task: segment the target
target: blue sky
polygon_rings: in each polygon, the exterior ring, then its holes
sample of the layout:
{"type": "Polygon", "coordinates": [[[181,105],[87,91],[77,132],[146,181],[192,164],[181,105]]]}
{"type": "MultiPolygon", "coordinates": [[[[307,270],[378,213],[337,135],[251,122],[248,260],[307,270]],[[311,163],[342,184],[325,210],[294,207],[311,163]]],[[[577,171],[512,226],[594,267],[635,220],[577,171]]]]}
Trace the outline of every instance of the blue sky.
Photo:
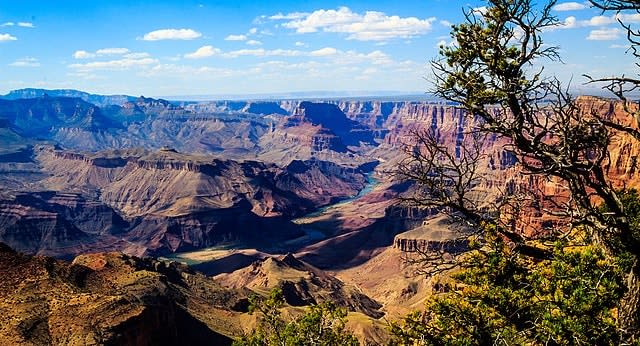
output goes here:
{"type": "MultiPolygon", "coordinates": [[[[414,1],[135,1],[0,1],[0,94],[26,87],[78,89],[96,93],[155,96],[276,93],[325,90],[350,91],[382,90],[416,92],[429,90],[427,63],[437,55],[437,45],[449,42],[450,23],[461,21],[462,8],[483,6],[481,1],[432,0],[414,1]]],[[[634,61],[625,51],[625,36],[612,14],[603,14],[582,2],[561,2],[554,13],[563,24],[555,30],[545,33],[546,43],[560,45],[563,63],[548,63],[546,71],[572,83],[575,89],[585,92],[583,73],[601,76],[616,74],[635,74],[634,61]]],[[[640,15],[622,18],[629,23],[640,23],[640,15]]]]}

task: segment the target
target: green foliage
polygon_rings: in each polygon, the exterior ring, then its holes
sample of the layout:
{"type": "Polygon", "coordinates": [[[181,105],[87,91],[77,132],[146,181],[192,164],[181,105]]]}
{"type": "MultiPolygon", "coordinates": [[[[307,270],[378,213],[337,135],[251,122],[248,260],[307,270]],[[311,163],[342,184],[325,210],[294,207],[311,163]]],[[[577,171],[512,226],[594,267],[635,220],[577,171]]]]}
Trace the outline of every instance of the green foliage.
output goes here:
{"type": "Polygon", "coordinates": [[[282,318],[280,310],[284,304],[284,298],[281,290],[277,288],[272,291],[267,299],[262,300],[256,296],[251,298],[250,313],[259,312],[261,317],[258,327],[250,334],[242,337],[234,342],[234,346],[290,346],[320,345],[333,346],[354,346],[359,345],[358,340],[349,332],[345,330],[344,320],[347,315],[347,311],[330,302],[325,302],[311,307],[303,316],[288,322],[282,318]]]}
{"type": "MultiPolygon", "coordinates": [[[[627,242],[631,239],[636,241],[640,240],[640,195],[636,189],[626,189],[617,192],[629,221],[630,228],[630,232],[623,236],[619,235],[614,237],[607,237],[604,240],[610,248],[614,249],[617,253],[617,257],[625,271],[629,271],[634,261],[634,255],[624,250],[625,248],[623,242],[627,242]]],[[[606,206],[602,206],[599,211],[605,215],[609,214],[609,210],[606,206]]]]}
{"type": "Polygon", "coordinates": [[[616,306],[624,291],[622,273],[616,262],[609,259],[600,248],[593,246],[570,248],[557,247],[552,260],[535,262],[511,250],[499,241],[491,250],[474,252],[464,262],[470,266],[452,275],[457,282],[449,288],[448,292],[436,295],[428,302],[426,312],[409,314],[402,325],[393,325],[393,333],[398,343],[408,345],[541,345],[545,344],[566,345],[580,344],[589,345],[610,345],[619,343],[619,335],[616,326],[616,306]]]}
{"type": "Polygon", "coordinates": [[[529,0],[489,0],[490,6],[485,11],[471,10],[465,14],[466,22],[452,26],[451,36],[455,39],[456,46],[441,46],[439,53],[443,59],[435,64],[436,73],[445,72],[436,76],[437,94],[446,99],[461,101],[465,105],[483,105],[500,104],[511,96],[522,98],[539,86],[541,70],[528,77],[526,71],[536,59],[544,57],[554,60],[558,58],[556,47],[542,45],[542,40],[539,34],[542,29],[556,25],[557,19],[548,14],[556,1],[550,1],[542,8],[534,9],[535,5],[529,0]],[[539,10],[539,15],[532,14],[539,10]]]}

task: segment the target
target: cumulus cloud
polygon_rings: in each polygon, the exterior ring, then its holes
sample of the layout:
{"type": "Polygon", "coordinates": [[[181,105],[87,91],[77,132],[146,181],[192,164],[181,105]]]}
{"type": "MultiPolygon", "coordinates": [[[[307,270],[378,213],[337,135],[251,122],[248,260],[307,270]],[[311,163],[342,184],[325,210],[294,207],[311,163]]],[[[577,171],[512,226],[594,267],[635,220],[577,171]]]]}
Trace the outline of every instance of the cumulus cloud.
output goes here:
{"type": "Polygon", "coordinates": [[[97,56],[98,55],[121,55],[126,54],[130,52],[129,49],[125,48],[104,48],[96,51],[97,56]]]}
{"type": "Polygon", "coordinates": [[[560,3],[554,6],[552,10],[559,11],[572,11],[586,9],[587,7],[585,4],[576,2],[563,2],[565,3],[560,3]]]}
{"type": "Polygon", "coordinates": [[[280,13],[278,13],[274,15],[268,17],[269,19],[274,20],[288,20],[301,19],[309,15],[310,15],[310,13],[304,12],[295,12],[286,14],[280,13]]]}
{"type": "Polygon", "coordinates": [[[6,22],[0,25],[0,26],[4,27],[9,26],[13,26],[16,24],[13,22],[6,22]]]}
{"type": "Polygon", "coordinates": [[[0,42],[7,41],[16,41],[17,39],[16,37],[9,34],[3,33],[5,34],[0,34],[0,42]]]}
{"type": "Polygon", "coordinates": [[[239,35],[235,35],[231,34],[233,35],[229,35],[223,40],[230,41],[243,41],[247,40],[247,36],[243,34],[239,35]]]}
{"type": "Polygon", "coordinates": [[[276,49],[274,50],[266,50],[262,48],[258,49],[244,49],[233,51],[227,52],[222,55],[228,58],[236,58],[242,56],[259,56],[257,57],[266,56],[285,56],[289,57],[296,56],[302,56],[306,54],[302,51],[294,50],[276,49]]]}
{"type": "Polygon", "coordinates": [[[9,64],[9,66],[18,67],[39,67],[40,65],[38,59],[31,57],[25,57],[20,59],[19,59],[9,64]]]}
{"type": "Polygon", "coordinates": [[[95,57],[96,55],[95,53],[91,53],[84,50],[78,50],[74,52],[73,57],[76,59],[86,59],[95,57]]]}
{"type": "Polygon", "coordinates": [[[132,68],[132,67],[147,66],[155,64],[158,62],[156,59],[148,58],[135,59],[131,58],[125,58],[121,59],[106,61],[99,61],[91,62],[83,64],[72,64],[68,67],[75,69],[84,71],[93,70],[124,70],[132,68]]]}
{"type": "Polygon", "coordinates": [[[347,7],[341,7],[336,10],[328,10],[320,9],[308,14],[296,13],[291,13],[287,15],[277,14],[268,18],[272,19],[289,20],[282,24],[283,27],[294,30],[298,33],[311,33],[321,31],[348,34],[347,39],[366,41],[382,41],[397,38],[409,38],[421,35],[430,31],[435,18],[421,19],[414,17],[389,16],[382,12],[368,11],[363,14],[355,13],[347,7]]]}
{"type": "Polygon", "coordinates": [[[313,56],[327,56],[336,55],[337,53],[337,49],[330,47],[327,47],[320,49],[310,52],[310,55],[313,56]]]}
{"type": "Polygon", "coordinates": [[[124,54],[124,57],[127,58],[134,59],[138,59],[143,58],[150,57],[150,54],[145,52],[138,52],[136,53],[132,53],[124,54]]]}
{"type": "Polygon", "coordinates": [[[138,58],[141,57],[146,57],[149,55],[146,53],[130,53],[130,50],[126,48],[103,48],[97,50],[94,52],[89,52],[85,50],[78,50],[73,53],[73,57],[76,59],[86,59],[93,58],[98,56],[115,55],[124,55],[131,58],[133,56],[138,58]]]}
{"type": "Polygon", "coordinates": [[[633,14],[618,13],[610,16],[597,15],[585,20],[579,20],[574,16],[570,16],[564,19],[562,23],[554,28],[559,29],[569,29],[587,27],[605,26],[616,23],[619,21],[626,23],[640,23],[640,14],[637,13],[633,14]]]}
{"type": "Polygon", "coordinates": [[[307,45],[304,42],[298,41],[296,43],[295,41],[295,46],[298,47],[302,47],[307,45]]]}
{"type": "Polygon", "coordinates": [[[251,45],[254,46],[258,45],[262,45],[262,42],[255,40],[250,40],[246,42],[247,45],[251,45]]]}
{"type": "Polygon", "coordinates": [[[190,59],[199,59],[209,57],[221,53],[220,49],[214,47],[210,45],[206,45],[199,48],[194,52],[193,53],[185,54],[184,57],[190,59]]]}
{"type": "Polygon", "coordinates": [[[615,40],[619,38],[621,34],[621,30],[617,28],[606,28],[608,29],[604,29],[592,30],[587,38],[587,40],[595,40],[602,41],[615,40]]]}
{"type": "Polygon", "coordinates": [[[199,38],[203,35],[199,32],[195,31],[191,29],[160,29],[148,33],[144,35],[142,39],[146,41],[171,40],[191,40],[199,38]]]}

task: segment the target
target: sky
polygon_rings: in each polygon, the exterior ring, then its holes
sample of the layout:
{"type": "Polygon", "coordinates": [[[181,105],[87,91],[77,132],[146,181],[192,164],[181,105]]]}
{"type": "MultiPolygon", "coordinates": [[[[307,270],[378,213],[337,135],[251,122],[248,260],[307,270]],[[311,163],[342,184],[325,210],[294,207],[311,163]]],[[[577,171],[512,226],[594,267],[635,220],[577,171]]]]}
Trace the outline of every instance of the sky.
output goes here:
{"type": "MultiPolygon", "coordinates": [[[[283,0],[257,1],[134,1],[63,1],[0,0],[0,95],[19,88],[77,89],[98,94],[120,94],[152,96],[277,94],[290,92],[339,91],[364,94],[375,91],[421,93],[431,89],[429,61],[437,57],[439,44],[451,44],[450,24],[462,21],[462,9],[479,8],[486,4],[481,1],[434,0],[378,1],[299,1],[283,0]]],[[[561,23],[556,29],[544,33],[545,43],[559,46],[563,62],[545,62],[545,72],[571,83],[571,88],[586,94],[590,90],[581,74],[608,76],[616,74],[636,75],[637,67],[628,52],[625,35],[614,15],[591,8],[586,2],[560,2],[553,11],[561,23]]],[[[640,23],[640,15],[623,15],[626,23],[640,23]]]]}

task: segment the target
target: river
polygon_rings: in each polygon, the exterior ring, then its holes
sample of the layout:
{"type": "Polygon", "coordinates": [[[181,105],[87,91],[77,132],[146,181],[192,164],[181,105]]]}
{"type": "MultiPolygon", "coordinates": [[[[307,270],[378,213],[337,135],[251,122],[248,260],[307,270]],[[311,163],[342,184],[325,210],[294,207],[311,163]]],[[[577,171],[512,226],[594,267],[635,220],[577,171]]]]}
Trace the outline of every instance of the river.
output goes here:
{"type": "MultiPolygon", "coordinates": [[[[326,238],[326,234],[307,225],[307,221],[323,214],[330,210],[352,202],[371,192],[379,185],[379,181],[373,175],[373,171],[366,175],[367,182],[363,189],[353,196],[341,200],[335,203],[323,207],[313,212],[298,218],[291,221],[301,226],[301,229],[306,235],[287,241],[281,246],[275,245],[273,250],[285,252],[293,250],[302,246],[308,245],[326,238]]],[[[234,245],[228,244],[181,253],[178,253],[162,256],[161,259],[178,261],[191,265],[212,261],[226,256],[230,253],[236,251],[234,245]]],[[[247,250],[238,250],[242,252],[247,250]]]]}

